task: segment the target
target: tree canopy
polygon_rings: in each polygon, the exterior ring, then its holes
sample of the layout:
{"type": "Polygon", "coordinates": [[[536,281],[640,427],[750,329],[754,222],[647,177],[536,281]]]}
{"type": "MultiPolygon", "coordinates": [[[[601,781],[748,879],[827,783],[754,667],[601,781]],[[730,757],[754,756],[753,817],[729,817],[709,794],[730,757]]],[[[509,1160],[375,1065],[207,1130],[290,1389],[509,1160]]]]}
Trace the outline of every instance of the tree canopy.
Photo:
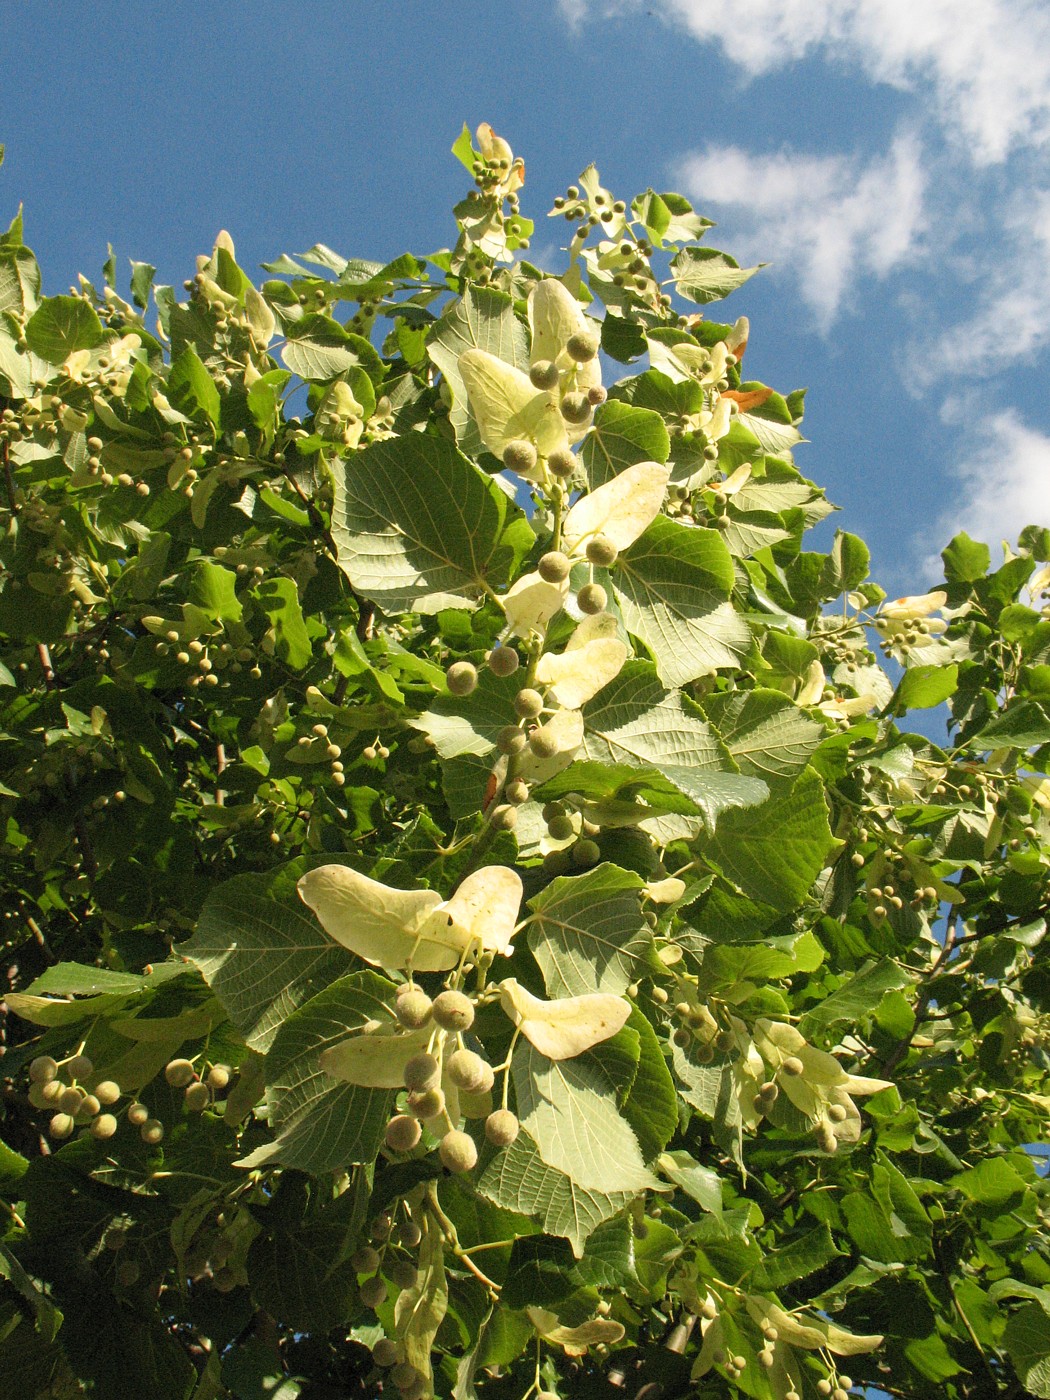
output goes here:
{"type": "Polygon", "coordinates": [[[865,543],[841,529],[825,553],[807,535],[835,509],[795,465],[805,398],[749,379],[749,323],[710,312],[756,272],[704,242],[710,222],[671,192],[619,200],[589,166],[550,211],[568,246],[557,272],[530,263],[522,161],[486,123],[452,148],[473,179],[448,250],[372,263],[319,245],[247,275],[225,231],[180,290],[133,262],[126,297],[111,254],[101,280],[47,296],[19,214],[0,240],[0,772],[6,968],[0,1185],[0,1387],[20,1396],[235,1400],[385,1396],[463,1400],[716,1397],[799,1400],[871,1388],[902,1397],[1050,1396],[1050,1257],[1045,1228],[1050,996],[1046,957],[1050,823],[1050,529],[1033,525],[998,558],[962,534],[944,548],[942,583],[894,600],[871,578],[865,543]],[[907,727],[920,710],[945,714],[939,742],[907,727]]]}

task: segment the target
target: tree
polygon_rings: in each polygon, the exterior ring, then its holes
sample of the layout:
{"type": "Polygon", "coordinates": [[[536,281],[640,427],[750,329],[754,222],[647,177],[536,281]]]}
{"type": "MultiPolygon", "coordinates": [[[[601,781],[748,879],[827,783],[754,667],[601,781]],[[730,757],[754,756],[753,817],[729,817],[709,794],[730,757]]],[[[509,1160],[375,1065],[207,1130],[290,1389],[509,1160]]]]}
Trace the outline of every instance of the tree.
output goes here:
{"type": "Polygon", "coordinates": [[[902,1396],[1050,1395],[1050,1265],[1038,1144],[1046,1139],[1049,989],[1045,948],[1050,832],[1050,530],[1031,527],[994,568],[987,547],[960,535],[945,548],[943,586],[892,602],[869,577],[867,547],[841,530],[827,554],[806,548],[806,532],[834,509],[792,463],[804,401],[745,378],[749,325],[708,319],[705,310],[755,273],[700,241],[709,225],[681,196],[648,191],[625,205],[588,168],[551,212],[569,222],[568,264],[557,278],[529,263],[521,160],[485,125],[453,147],[474,178],[452,251],[376,264],[315,247],[253,286],[224,232],[179,295],[135,262],[125,300],[110,256],[103,281],[46,297],[18,216],[0,242],[2,785],[7,983],[0,1191],[0,1379],[30,1397],[414,1397],[827,1396],[869,1386],[902,1396]],[[909,712],[946,711],[943,743],[900,727],[909,712]]]}

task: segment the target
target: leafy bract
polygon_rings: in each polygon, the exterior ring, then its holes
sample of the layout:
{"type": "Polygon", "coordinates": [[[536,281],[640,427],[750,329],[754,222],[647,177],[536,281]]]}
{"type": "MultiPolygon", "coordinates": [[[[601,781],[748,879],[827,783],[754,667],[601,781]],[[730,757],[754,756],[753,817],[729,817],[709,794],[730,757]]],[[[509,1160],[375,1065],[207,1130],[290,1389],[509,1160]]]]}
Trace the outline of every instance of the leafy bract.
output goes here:
{"type": "Polygon", "coordinates": [[[506,953],[511,938],[522,893],[520,877],[506,867],[488,866],[468,877],[450,900],[444,902],[434,890],[401,890],[388,887],[344,865],[318,866],[299,879],[298,892],[332,938],[370,963],[392,970],[437,971],[453,968],[470,948],[506,953]]]}
{"type": "Polygon", "coordinates": [[[500,1002],[505,1013],[535,1049],[551,1060],[558,1061],[574,1057],[618,1033],[630,1014],[630,1004],[620,996],[603,993],[588,993],[545,1001],[535,997],[511,977],[500,983],[500,1002]]]}

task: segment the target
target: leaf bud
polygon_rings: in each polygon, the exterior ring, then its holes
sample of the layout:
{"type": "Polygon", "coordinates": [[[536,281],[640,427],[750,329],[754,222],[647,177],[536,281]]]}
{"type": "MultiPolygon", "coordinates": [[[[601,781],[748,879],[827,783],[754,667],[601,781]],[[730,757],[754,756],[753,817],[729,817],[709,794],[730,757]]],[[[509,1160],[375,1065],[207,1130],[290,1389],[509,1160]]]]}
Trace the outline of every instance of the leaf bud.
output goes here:
{"type": "Polygon", "coordinates": [[[559,448],[551,452],[547,460],[548,468],[552,475],[560,479],[565,479],[572,476],[576,468],[577,459],[569,449],[559,448]]]}
{"type": "Polygon", "coordinates": [[[818,1145],[823,1152],[833,1154],[837,1151],[838,1141],[830,1124],[822,1121],[817,1128],[816,1136],[818,1145]]]}
{"type": "Polygon", "coordinates": [[[845,1393],[852,1389],[854,1382],[850,1376],[840,1373],[838,1377],[838,1385],[845,1393]]]}
{"type": "Polygon", "coordinates": [[[579,363],[586,363],[595,358],[599,352],[600,342],[598,335],[590,331],[573,333],[568,339],[565,348],[570,358],[579,363]]]}
{"type": "Polygon", "coordinates": [[[798,1056],[792,1055],[785,1057],[781,1064],[781,1069],[788,1075],[796,1077],[804,1073],[804,1063],[798,1056]]]}
{"type": "Polygon", "coordinates": [[[407,1361],[402,1361],[394,1366],[390,1373],[391,1379],[399,1391],[406,1392],[415,1388],[425,1379],[420,1372],[407,1361]]]}
{"type": "Polygon", "coordinates": [[[507,801],[517,806],[527,801],[529,794],[528,784],[519,777],[506,784],[505,795],[507,801]]]}
{"type": "Polygon", "coordinates": [[[78,1054],[68,1061],[66,1067],[68,1074],[74,1078],[86,1078],[92,1074],[94,1067],[92,1060],[85,1054],[78,1054]]]}
{"type": "Polygon", "coordinates": [[[608,392],[602,385],[593,385],[586,391],[589,404],[593,407],[597,407],[605,403],[608,397],[608,392]]]}
{"type": "Polygon", "coordinates": [[[589,421],[592,411],[592,407],[585,393],[571,391],[562,397],[560,403],[560,412],[565,421],[575,426],[583,425],[589,421]]]}
{"type": "Polygon", "coordinates": [[[521,475],[526,475],[534,470],[537,462],[537,452],[535,446],[529,441],[525,439],[511,440],[504,448],[501,457],[504,467],[521,475]]]}
{"type": "Polygon", "coordinates": [[[543,708],[543,699],[539,692],[531,688],[523,688],[516,695],[513,703],[515,711],[521,718],[534,718],[540,714],[543,708]]]}
{"type": "Polygon", "coordinates": [[[170,1086],[177,1088],[184,1088],[194,1080],[195,1074],[192,1062],[187,1059],[173,1059],[165,1067],[164,1073],[166,1081],[170,1086]]]}
{"type": "Polygon", "coordinates": [[[379,1367],[388,1368],[396,1364],[402,1355],[402,1350],[397,1342],[384,1336],[378,1339],[372,1347],[372,1360],[379,1367]]]}
{"type": "Polygon", "coordinates": [[[526,736],[518,726],[510,725],[501,729],[497,737],[497,747],[503,755],[513,755],[521,752],[526,743],[526,736]]]}
{"type": "Polygon", "coordinates": [[[53,1114],[48,1127],[48,1132],[51,1139],[62,1140],[71,1136],[74,1129],[74,1119],[70,1114],[63,1112],[53,1114]]]}
{"type": "Polygon", "coordinates": [[[149,1145],[158,1145],[164,1138],[164,1126],[160,1121],[154,1118],[147,1118],[140,1130],[140,1138],[149,1145]]]}
{"type": "Polygon", "coordinates": [[[118,1124],[117,1118],[113,1114],[105,1113],[96,1116],[90,1124],[90,1132],[96,1139],[105,1140],[113,1137],[117,1130],[118,1124]]]}
{"type": "Polygon", "coordinates": [[[401,1290],[413,1288],[418,1280],[418,1269],[411,1261],[403,1259],[393,1259],[388,1262],[385,1268],[386,1276],[393,1285],[401,1290]]]}
{"type": "Polygon", "coordinates": [[[433,1002],[432,1015],[436,1024],[445,1030],[459,1032],[469,1029],[473,1023],[475,1014],[473,1004],[469,997],[457,990],[447,990],[440,993],[433,1002]]]}
{"type": "Polygon", "coordinates": [[[100,1104],[108,1106],[118,1101],[122,1092],[119,1084],[113,1080],[102,1080],[95,1086],[94,1094],[100,1104]]]}
{"type": "Polygon", "coordinates": [[[371,1245],[366,1244],[357,1249],[351,1256],[349,1261],[356,1274],[372,1274],[380,1268],[381,1260],[378,1251],[371,1245]]]}
{"type": "Polygon", "coordinates": [[[590,839],[585,839],[576,843],[572,850],[572,862],[579,867],[586,868],[595,865],[600,859],[600,850],[596,842],[590,839]]]}
{"type": "Polygon", "coordinates": [[[485,1122],[485,1134],[488,1141],[496,1147],[506,1147],[513,1143],[518,1136],[520,1125],[517,1116],[512,1112],[506,1109],[499,1109],[488,1115],[485,1122]]]}
{"type": "Polygon", "coordinates": [[[422,1052],[409,1058],[404,1068],[404,1085],[411,1092],[422,1093],[436,1088],[440,1081],[440,1065],[436,1058],[427,1052],[422,1052]]]}
{"type": "Polygon", "coordinates": [[[148,1121],[149,1117],[149,1110],[147,1106],[139,1102],[135,1102],[130,1105],[127,1111],[127,1116],[129,1123],[133,1126],[140,1127],[148,1121]]]}
{"type": "Polygon", "coordinates": [[[827,1116],[832,1123],[842,1123],[847,1117],[847,1110],[842,1104],[831,1104],[827,1110],[827,1116]]]}
{"type": "Polygon", "coordinates": [[[78,1087],[66,1086],[57,1098],[58,1107],[65,1113],[74,1114],[80,1111],[85,1095],[78,1087]]]}
{"type": "Polygon", "coordinates": [[[418,1224],[413,1220],[402,1222],[397,1231],[397,1241],[401,1246],[412,1249],[418,1247],[422,1238],[422,1232],[418,1224]]]}
{"type": "Polygon", "coordinates": [[[451,1082],[458,1088],[468,1092],[477,1092],[481,1090],[485,1080],[488,1067],[482,1058],[474,1052],[466,1049],[459,1049],[451,1055],[446,1065],[446,1071],[451,1082]]]}
{"type": "Polygon", "coordinates": [[[55,1080],[58,1070],[57,1062],[49,1054],[33,1058],[29,1066],[29,1077],[32,1082],[40,1084],[45,1084],[55,1080]]]}
{"type": "Polygon", "coordinates": [[[563,813],[553,815],[547,822],[548,833],[552,839],[562,841],[570,839],[575,833],[575,829],[573,821],[569,815],[563,813]]]}
{"type": "Polygon", "coordinates": [[[84,1094],[79,1111],[79,1116],[89,1118],[94,1116],[100,1111],[101,1105],[97,1097],[93,1094],[84,1094]]]}
{"type": "Polygon", "coordinates": [[[408,1152],[418,1145],[422,1130],[417,1119],[408,1115],[400,1114],[390,1120],[386,1130],[384,1140],[388,1148],[399,1153],[408,1152]]]}
{"type": "Polygon", "coordinates": [[[532,384],[537,390],[548,391],[557,387],[559,383],[559,372],[555,362],[547,360],[533,363],[528,374],[532,384]]]}
{"type": "Polygon", "coordinates": [[[207,1075],[206,1082],[213,1091],[221,1091],[229,1085],[231,1077],[231,1071],[229,1067],[223,1064],[217,1064],[212,1066],[207,1075]]]}
{"type": "Polygon", "coordinates": [[[559,749],[559,743],[557,735],[550,726],[540,726],[533,729],[528,738],[528,744],[531,751],[536,757],[543,759],[550,758],[556,755],[559,749]]]}
{"type": "Polygon", "coordinates": [[[446,681],[449,691],[456,696],[467,696],[476,688],[478,678],[477,671],[473,664],[467,661],[461,661],[451,664],[446,674],[446,681]]]}
{"type": "Polygon", "coordinates": [[[495,675],[501,677],[508,677],[516,672],[520,664],[519,654],[513,647],[502,645],[489,652],[487,659],[487,663],[491,672],[495,675]]]}
{"type": "Polygon", "coordinates": [[[494,809],[491,819],[491,826],[498,831],[509,831],[514,829],[517,823],[518,816],[515,807],[509,804],[501,804],[494,809]]]}
{"type": "Polygon", "coordinates": [[[543,580],[549,583],[556,584],[566,580],[571,570],[571,561],[562,551],[550,551],[541,557],[537,565],[537,570],[543,580]]]}
{"type": "Polygon", "coordinates": [[[204,1083],[197,1081],[187,1086],[184,1093],[184,1101],[187,1110],[191,1112],[201,1112],[210,1104],[211,1096],[208,1086],[204,1083]]]}
{"type": "Polygon", "coordinates": [[[821,1396],[830,1396],[833,1388],[831,1382],[825,1378],[821,1378],[816,1383],[816,1389],[821,1396]]]}
{"type": "Polygon", "coordinates": [[[443,1137],[437,1151],[441,1162],[450,1172],[459,1173],[469,1171],[476,1165],[478,1153],[476,1145],[471,1135],[459,1130],[452,1130],[443,1137]]]}
{"type": "Polygon", "coordinates": [[[422,1028],[430,1019],[432,1007],[431,997],[416,987],[398,996],[395,1011],[396,1016],[401,1025],[408,1029],[414,1030],[422,1028]]]}
{"type": "Polygon", "coordinates": [[[407,1100],[408,1108],[415,1117],[421,1120],[427,1120],[435,1117],[444,1111],[446,1102],[444,1093],[440,1089],[436,1088],[430,1090],[408,1093],[407,1100]]]}
{"type": "Polygon", "coordinates": [[[618,550],[615,544],[606,536],[602,534],[597,534],[586,545],[586,558],[593,564],[600,567],[611,567],[615,562],[618,556],[618,550]]]}
{"type": "Polygon", "coordinates": [[[387,1299],[387,1286],[385,1281],[378,1275],[364,1281],[361,1285],[359,1291],[361,1303],[366,1307],[373,1310],[379,1308],[387,1299]]]}
{"type": "Polygon", "coordinates": [[[587,615],[596,615],[605,609],[608,599],[607,591],[600,585],[595,583],[589,583],[579,590],[577,597],[577,604],[581,612],[587,615]]]}

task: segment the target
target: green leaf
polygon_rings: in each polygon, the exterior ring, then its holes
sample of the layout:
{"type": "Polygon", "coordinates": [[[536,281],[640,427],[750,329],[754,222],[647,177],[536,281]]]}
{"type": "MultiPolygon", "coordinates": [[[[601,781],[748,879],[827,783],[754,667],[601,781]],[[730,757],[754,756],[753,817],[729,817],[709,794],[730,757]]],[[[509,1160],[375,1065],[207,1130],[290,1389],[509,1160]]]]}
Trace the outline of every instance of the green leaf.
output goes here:
{"type": "Polygon", "coordinates": [[[255,1301],[284,1323],[305,1330],[325,1330],[347,1323],[356,1302],[357,1275],[347,1256],[348,1242],[345,1231],[333,1226],[329,1212],[322,1212],[317,1221],[272,1225],[254,1238],[246,1262],[255,1301]]]}
{"type": "Polygon", "coordinates": [[[295,1008],[347,970],[347,951],[332,941],[294,890],[274,898],[273,875],[246,874],[236,876],[212,892],[203,905],[194,936],[178,950],[198,967],[251,1047],[267,1051],[283,1021],[295,1008]]]}
{"type": "Polygon", "coordinates": [[[983,728],[975,738],[975,742],[984,743],[990,748],[1013,747],[1021,749],[1027,749],[1050,741],[1050,719],[1042,707],[1036,701],[1022,700],[1012,705],[983,728]]]}
{"type": "Polygon", "coordinates": [[[932,708],[940,704],[956,691],[958,679],[958,666],[953,664],[947,666],[919,665],[907,670],[896,690],[891,712],[900,715],[916,709],[932,708]]]}
{"type": "Polygon", "coordinates": [[[732,256],[711,248],[691,246],[680,250],[671,261],[671,270],[678,294],[691,301],[702,304],[722,299],[751,278],[764,264],[742,269],[732,256]]]}
{"type": "Polygon", "coordinates": [[[221,402],[219,392],[209,371],[192,346],[187,346],[173,361],[170,368],[166,387],[167,397],[174,407],[198,423],[206,421],[216,428],[220,426],[221,402]]]}
{"type": "Polygon", "coordinates": [[[286,367],[306,381],[325,383],[339,377],[354,367],[360,367],[371,375],[379,369],[381,363],[377,354],[369,342],[362,337],[348,333],[332,317],[312,313],[288,328],[288,338],[281,352],[286,367]]]}
{"type": "Polygon", "coordinates": [[[584,707],[585,735],[582,756],[601,764],[612,763],[663,769],[664,765],[708,771],[728,770],[732,764],[714,729],[675,691],[666,689],[649,663],[629,660],[616,678],[584,707]]]}
{"type": "Polygon", "coordinates": [[[825,736],[825,729],[779,691],[758,688],[710,696],[704,703],[704,709],[742,773],[770,782],[793,781],[802,770],[825,736]]]}
{"type": "Polygon", "coordinates": [[[625,992],[629,984],[647,973],[652,952],[652,935],[641,914],[638,892],[643,883],[639,875],[605,862],[582,875],[557,878],[528,903],[534,914],[528,937],[529,945],[544,977],[547,992],[550,997],[569,997],[597,991],[619,995],[625,992]]]}
{"type": "Polygon", "coordinates": [[[645,1162],[651,1162],[664,1149],[676,1130],[679,1119],[676,1089],[659,1040],[651,1024],[638,1006],[634,1006],[625,1026],[639,1037],[639,1055],[637,1067],[626,1098],[621,1105],[621,1112],[637,1137],[645,1162]]]}
{"type": "Polygon", "coordinates": [[[147,308],[156,268],[150,264],[130,259],[131,272],[130,287],[134,304],[143,310],[147,308]]]}
{"type": "Polygon", "coordinates": [[[620,557],[613,581],[626,627],[652,649],[661,678],[669,685],[683,685],[723,667],[739,668],[752,643],[747,623],[727,601],[734,582],[732,558],[716,531],[690,528],[659,515],[635,544],[620,557]]]}
{"type": "Polygon", "coordinates": [[[188,594],[189,601],[206,612],[209,618],[218,621],[240,622],[243,614],[242,606],[236,595],[237,574],[219,565],[205,561],[200,563],[194,571],[188,594]]]}
{"type": "Polygon", "coordinates": [[[972,582],[984,578],[990,566],[990,551],[987,545],[982,542],[972,540],[965,532],[959,532],[942,552],[941,556],[945,567],[945,578],[950,583],[961,583],[972,582]]]}
{"type": "Polygon", "coordinates": [[[597,1227],[623,1209],[635,1195],[633,1191],[608,1192],[580,1187],[565,1173],[546,1164],[527,1131],[521,1131],[512,1146],[495,1154],[485,1166],[478,1180],[478,1192],[499,1206],[536,1216],[545,1233],[567,1237],[577,1258],[583,1255],[586,1242],[597,1227]]]}
{"type": "Polygon", "coordinates": [[[241,1160],[240,1165],[250,1167],[278,1164],[317,1174],[341,1169],[352,1163],[371,1163],[378,1152],[396,1101],[395,1091],[365,1088],[333,1079],[319,1067],[320,1054],[375,1019],[389,1020],[395,985],[369,970],[339,979],[284,1020],[266,1056],[267,1101],[270,1127],[276,1138],[241,1160]]]}
{"type": "Polygon", "coordinates": [[[275,655],[294,670],[302,670],[311,660],[312,648],[302,611],[295,579],[281,576],[264,579],[254,591],[253,596],[268,618],[274,634],[275,655]]]}
{"type": "Polygon", "coordinates": [[[801,1236],[791,1240],[788,1244],[765,1255],[761,1263],[751,1276],[751,1284],[758,1289],[776,1291],[827,1266],[834,1259],[842,1256],[843,1251],[838,1248],[826,1224],[822,1223],[801,1236]]]}
{"type": "Polygon", "coordinates": [[[0,1192],[8,1192],[12,1190],[25,1172],[28,1167],[28,1160],[16,1151],[0,1141],[0,1192]]]}
{"type": "Polygon", "coordinates": [[[973,1168],[950,1177],[949,1183],[976,1204],[998,1210],[1009,1208],[1009,1204],[1024,1194],[1028,1183],[1004,1157],[987,1157],[973,1168]]]}
{"type": "Polygon", "coordinates": [[[94,349],[104,340],[104,332],[97,314],[92,306],[79,297],[69,296],[58,296],[45,299],[29,319],[24,330],[30,351],[53,364],[61,364],[73,351],[94,349]]]}
{"type": "Polygon", "coordinates": [[[444,439],[410,433],[397,440],[379,442],[348,459],[336,472],[332,525],[341,567],[360,593],[375,600],[387,613],[408,610],[432,613],[448,607],[475,608],[485,585],[505,582],[521,548],[533,536],[523,516],[496,485],[444,439]]]}
{"type": "Polygon", "coordinates": [[[662,1154],[657,1164],[660,1172],[698,1203],[704,1211],[721,1215],[722,1207],[722,1191],[721,1180],[713,1169],[702,1166],[684,1149],[662,1154]]]}
{"type": "Polygon", "coordinates": [[[656,1186],[657,1181],[645,1167],[637,1137],[616,1108],[615,1087],[601,1063],[603,1047],[568,1060],[550,1061],[526,1042],[516,1049],[512,1063],[518,1118],[535,1144],[544,1163],[565,1174],[580,1189],[604,1193],[637,1192],[656,1186]]]}
{"type": "Polygon", "coordinates": [[[514,314],[512,298],[505,293],[489,288],[469,287],[432,327],[427,344],[427,353],[453,394],[450,417],[458,443],[463,451],[476,458],[485,450],[475,423],[469,411],[467,390],[458,368],[459,357],[470,348],[481,349],[517,368],[527,371],[529,367],[528,335],[524,325],[514,314]]]}
{"type": "Polygon", "coordinates": [[[604,484],[628,467],[642,461],[666,462],[670,449],[670,439],[662,418],[658,413],[610,399],[595,414],[593,430],[585,439],[581,454],[591,488],[604,484]]]}
{"type": "Polygon", "coordinates": [[[825,857],[835,844],[828,823],[828,811],[821,780],[812,771],[806,770],[788,793],[775,793],[760,806],[730,809],[720,818],[710,847],[713,858],[747,896],[783,911],[799,906],[824,864],[825,857]]]}
{"type": "Polygon", "coordinates": [[[929,1252],[931,1232],[930,1220],[913,1188],[903,1174],[880,1152],[871,1169],[870,1192],[853,1191],[844,1196],[841,1204],[848,1232],[862,1254],[879,1262],[891,1264],[924,1258],[929,1252]]]}
{"type": "MultiPolygon", "coordinates": [[[[54,1339],[61,1325],[62,1314],[43,1290],[27,1274],[18,1259],[0,1242],[0,1277],[5,1279],[29,1306],[33,1313],[36,1329],[45,1340],[50,1341],[54,1339]]],[[[0,1172],[3,1172],[4,1154],[14,1157],[18,1156],[0,1142],[0,1172]]],[[[23,1172],[28,1165],[25,1159],[19,1159],[24,1163],[23,1172]]]]}
{"type": "Polygon", "coordinates": [[[833,546],[824,571],[824,584],[833,596],[854,589],[867,578],[870,566],[870,552],[866,544],[858,536],[839,530],[835,535],[833,546]]]}
{"type": "Polygon", "coordinates": [[[1043,1400],[1050,1396],[1050,1314],[1037,1303],[1029,1303],[1012,1313],[1007,1322],[1002,1339],[1002,1343],[1019,1378],[1028,1393],[1043,1400]]]}
{"type": "Polygon", "coordinates": [[[886,992],[898,990],[911,984],[912,979],[894,960],[868,961],[837,990],[806,1012],[799,1026],[801,1032],[807,1039],[818,1035],[829,1026],[844,1021],[856,1023],[873,1012],[886,992]]]}

